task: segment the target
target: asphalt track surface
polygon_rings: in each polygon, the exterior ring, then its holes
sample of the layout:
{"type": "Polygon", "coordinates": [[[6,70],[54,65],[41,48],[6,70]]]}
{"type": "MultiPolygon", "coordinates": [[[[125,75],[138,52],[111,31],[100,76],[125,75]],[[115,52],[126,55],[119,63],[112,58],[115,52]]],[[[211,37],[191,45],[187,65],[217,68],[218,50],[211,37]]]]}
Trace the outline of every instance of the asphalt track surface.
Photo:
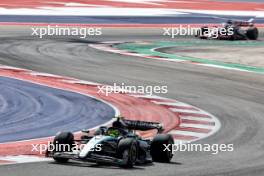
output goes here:
{"type": "Polygon", "coordinates": [[[76,176],[128,175],[157,176],[221,176],[264,176],[264,142],[263,138],[264,126],[264,107],[264,78],[262,74],[257,74],[203,67],[189,64],[174,63],[119,55],[100,51],[88,47],[88,43],[92,41],[126,40],[167,40],[151,31],[141,31],[141,34],[135,34],[134,30],[130,31],[110,30],[101,37],[89,40],[83,40],[62,38],[38,39],[30,37],[27,30],[21,28],[11,29],[4,28],[0,34],[0,64],[20,67],[38,71],[74,77],[85,80],[109,84],[124,82],[128,85],[168,85],[168,93],[164,97],[173,98],[194,105],[207,111],[218,117],[222,124],[220,131],[214,135],[199,142],[211,144],[234,143],[234,152],[222,152],[216,155],[205,152],[180,152],[176,154],[171,164],[154,163],[153,165],[135,167],[134,169],[122,169],[115,167],[73,163],[63,165],[50,162],[34,163],[0,166],[0,176],[6,176],[76,176]]]}
{"type": "Polygon", "coordinates": [[[0,118],[1,122],[0,127],[0,143],[13,141],[17,141],[52,136],[59,131],[79,131],[82,129],[95,127],[112,119],[115,113],[112,107],[96,99],[83,95],[71,92],[48,87],[10,78],[0,77],[0,118]]]}

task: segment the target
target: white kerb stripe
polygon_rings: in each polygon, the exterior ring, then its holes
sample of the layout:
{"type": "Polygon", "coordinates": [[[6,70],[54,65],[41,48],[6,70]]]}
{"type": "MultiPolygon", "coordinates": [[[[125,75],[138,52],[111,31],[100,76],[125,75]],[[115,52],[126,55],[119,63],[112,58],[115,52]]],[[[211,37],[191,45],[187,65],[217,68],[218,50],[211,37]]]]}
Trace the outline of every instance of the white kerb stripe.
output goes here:
{"type": "Polygon", "coordinates": [[[199,124],[184,123],[182,123],[181,122],[180,127],[189,127],[198,128],[213,129],[214,127],[214,125],[199,124]]]}
{"type": "Polygon", "coordinates": [[[179,135],[192,136],[200,138],[204,138],[203,137],[208,135],[209,134],[199,133],[188,131],[174,130],[173,130],[168,133],[170,134],[179,135]]]}

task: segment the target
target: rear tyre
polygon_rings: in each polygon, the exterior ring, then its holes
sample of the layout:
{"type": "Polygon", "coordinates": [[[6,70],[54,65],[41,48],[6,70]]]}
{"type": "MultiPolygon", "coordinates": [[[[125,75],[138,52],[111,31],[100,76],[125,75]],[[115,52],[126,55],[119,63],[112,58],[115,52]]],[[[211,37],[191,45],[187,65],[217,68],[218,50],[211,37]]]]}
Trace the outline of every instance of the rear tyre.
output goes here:
{"type": "Polygon", "coordinates": [[[151,144],[150,151],[152,158],[154,162],[160,162],[169,163],[171,160],[173,156],[172,147],[174,143],[173,137],[171,135],[167,134],[158,134],[153,140],[151,144]],[[167,150],[165,146],[169,145],[170,150],[167,150]]]}
{"type": "Polygon", "coordinates": [[[205,26],[201,27],[201,33],[203,36],[204,33],[209,31],[209,30],[208,26],[205,26]]]}
{"type": "Polygon", "coordinates": [[[253,40],[257,40],[258,38],[259,32],[257,28],[255,27],[251,27],[253,28],[249,28],[246,33],[246,36],[249,38],[247,39],[253,40]]]}
{"type": "Polygon", "coordinates": [[[204,34],[208,34],[209,33],[209,29],[208,26],[204,26],[200,28],[201,29],[197,31],[197,35],[196,36],[202,39],[207,39],[208,37],[204,34]]]}
{"type": "Polygon", "coordinates": [[[54,146],[55,146],[53,153],[53,158],[56,162],[65,163],[70,159],[66,158],[59,157],[55,155],[54,154],[61,152],[71,152],[73,147],[74,141],[74,135],[70,132],[59,132],[55,137],[53,141],[54,146]]]}
{"type": "Polygon", "coordinates": [[[122,159],[123,161],[122,167],[131,168],[135,165],[137,159],[138,151],[138,145],[136,140],[132,138],[128,138],[124,139],[121,139],[118,145],[118,151],[117,149],[118,158],[122,159]]]}

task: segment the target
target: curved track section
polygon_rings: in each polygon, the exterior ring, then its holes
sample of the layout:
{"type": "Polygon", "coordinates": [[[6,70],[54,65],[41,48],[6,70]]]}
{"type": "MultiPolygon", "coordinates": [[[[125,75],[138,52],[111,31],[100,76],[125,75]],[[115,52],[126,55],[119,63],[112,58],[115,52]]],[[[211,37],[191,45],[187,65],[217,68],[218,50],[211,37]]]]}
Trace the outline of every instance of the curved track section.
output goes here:
{"type": "MultiPolygon", "coordinates": [[[[146,97],[142,94],[134,93],[108,93],[108,95],[101,91],[101,89],[104,85],[98,83],[80,80],[73,78],[51,74],[38,72],[30,70],[0,65],[0,75],[4,77],[8,77],[26,81],[39,85],[44,85],[49,87],[71,91],[90,96],[92,96],[98,100],[111,106],[115,111],[115,116],[121,114],[128,119],[133,119],[137,120],[162,122],[164,125],[164,132],[168,132],[179,126],[179,114],[168,107],[158,103],[164,103],[164,101],[175,102],[174,100],[170,100],[159,97],[151,96],[146,97]]],[[[32,150],[32,145],[37,145],[42,144],[46,145],[48,141],[52,141],[52,137],[47,137],[45,138],[40,138],[15,142],[0,143],[0,160],[2,160],[2,164],[32,162],[45,161],[38,157],[44,153],[36,150],[32,150]],[[28,155],[37,155],[34,157],[28,157],[28,155]]],[[[155,132],[153,131],[148,131],[140,134],[145,137],[152,137],[155,132]]],[[[108,125],[113,121],[111,120],[99,125],[108,125]]],[[[82,133],[77,132],[75,137],[79,138],[82,133]]],[[[89,129],[92,133],[98,126],[89,129]]],[[[41,123],[41,121],[36,121],[36,123],[41,123]]],[[[67,131],[72,130],[70,127],[67,131]]],[[[204,134],[210,133],[211,130],[204,134]]]]}
{"type": "MultiPolygon", "coordinates": [[[[50,163],[39,163],[11,166],[2,166],[0,169],[1,174],[6,175],[18,175],[22,176],[35,175],[44,176],[49,175],[74,176],[91,175],[155,175],[169,175],[173,176],[177,175],[188,176],[218,176],[222,175],[243,176],[262,176],[264,173],[264,154],[263,150],[264,143],[263,139],[264,123],[263,117],[264,111],[263,107],[264,101],[264,75],[258,74],[217,69],[206,67],[199,67],[195,65],[172,62],[162,62],[158,60],[151,60],[99,51],[92,48],[87,47],[88,41],[81,41],[69,39],[53,39],[37,40],[21,36],[16,38],[8,36],[0,39],[0,61],[2,64],[32,69],[38,71],[74,77],[85,80],[90,80],[110,84],[123,82],[129,85],[168,85],[169,92],[164,96],[194,105],[208,111],[219,118],[223,127],[215,135],[198,142],[212,144],[223,144],[234,143],[234,152],[221,152],[216,155],[200,152],[180,152],[176,154],[172,164],[164,164],[156,163],[152,166],[143,167],[137,167],[133,170],[116,169],[112,167],[99,167],[87,165],[80,165],[71,163],[67,166],[50,163]]],[[[142,36],[134,36],[130,38],[122,37],[111,37],[111,33],[102,39],[98,38],[97,41],[114,40],[120,40],[122,41],[143,39],[142,36]]],[[[149,33],[144,38],[150,40],[161,40],[159,36],[153,36],[149,33]]]]}
{"type": "Polygon", "coordinates": [[[84,128],[89,128],[97,126],[110,120],[116,114],[112,107],[96,99],[90,97],[75,93],[47,87],[15,79],[0,77],[0,119],[2,122],[0,126],[0,143],[14,141],[26,140],[28,139],[52,136],[59,131],[63,131],[71,129],[73,131],[79,131],[84,128]]]}
{"type": "Polygon", "coordinates": [[[247,41],[233,41],[231,44],[230,41],[226,41],[198,40],[200,39],[192,41],[192,40],[187,41],[167,42],[146,42],[142,41],[138,42],[106,42],[94,44],[91,44],[88,46],[101,50],[124,55],[142,57],[148,59],[153,59],[165,61],[181,63],[188,64],[193,64],[197,65],[217,68],[241,71],[245,72],[264,73],[264,68],[259,66],[252,66],[252,64],[262,64],[262,53],[263,41],[253,41],[255,42],[247,41]],[[194,57],[192,52],[197,45],[208,50],[200,50],[200,51],[204,57],[212,57],[213,59],[205,59],[197,57],[194,57]],[[215,50],[215,55],[222,55],[222,58],[218,59],[214,59],[216,56],[210,55],[210,49],[208,49],[211,46],[217,46],[219,47],[214,47],[216,51],[215,50]],[[187,54],[183,55],[177,53],[177,48],[181,48],[180,47],[184,48],[187,54]],[[233,51],[228,53],[228,49],[237,47],[237,51],[233,51]],[[223,51],[216,52],[222,45],[223,51]],[[255,58],[247,58],[252,56],[253,53],[255,58]],[[245,63],[241,65],[239,62],[245,63]],[[249,49],[251,46],[251,50],[249,49]],[[172,49],[174,52],[173,54],[172,49]]]}

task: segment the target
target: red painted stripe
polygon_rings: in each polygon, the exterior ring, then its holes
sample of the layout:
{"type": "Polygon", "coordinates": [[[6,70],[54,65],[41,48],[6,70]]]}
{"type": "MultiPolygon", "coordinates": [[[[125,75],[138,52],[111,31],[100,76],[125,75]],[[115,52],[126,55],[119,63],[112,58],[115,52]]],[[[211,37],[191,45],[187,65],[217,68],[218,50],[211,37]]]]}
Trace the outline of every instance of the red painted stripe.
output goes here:
{"type": "Polygon", "coordinates": [[[215,126],[215,122],[202,121],[196,120],[182,119],[181,118],[181,123],[194,124],[199,124],[204,125],[215,126]]]}
{"type": "Polygon", "coordinates": [[[172,135],[174,139],[179,140],[188,140],[186,141],[190,140],[194,140],[199,138],[194,136],[180,135],[172,135]]]}
{"type": "Polygon", "coordinates": [[[188,131],[200,133],[207,133],[211,132],[211,129],[200,128],[192,127],[176,127],[175,130],[186,131],[188,131]]]}
{"type": "Polygon", "coordinates": [[[163,58],[160,56],[152,55],[153,58],[163,58]]]}

